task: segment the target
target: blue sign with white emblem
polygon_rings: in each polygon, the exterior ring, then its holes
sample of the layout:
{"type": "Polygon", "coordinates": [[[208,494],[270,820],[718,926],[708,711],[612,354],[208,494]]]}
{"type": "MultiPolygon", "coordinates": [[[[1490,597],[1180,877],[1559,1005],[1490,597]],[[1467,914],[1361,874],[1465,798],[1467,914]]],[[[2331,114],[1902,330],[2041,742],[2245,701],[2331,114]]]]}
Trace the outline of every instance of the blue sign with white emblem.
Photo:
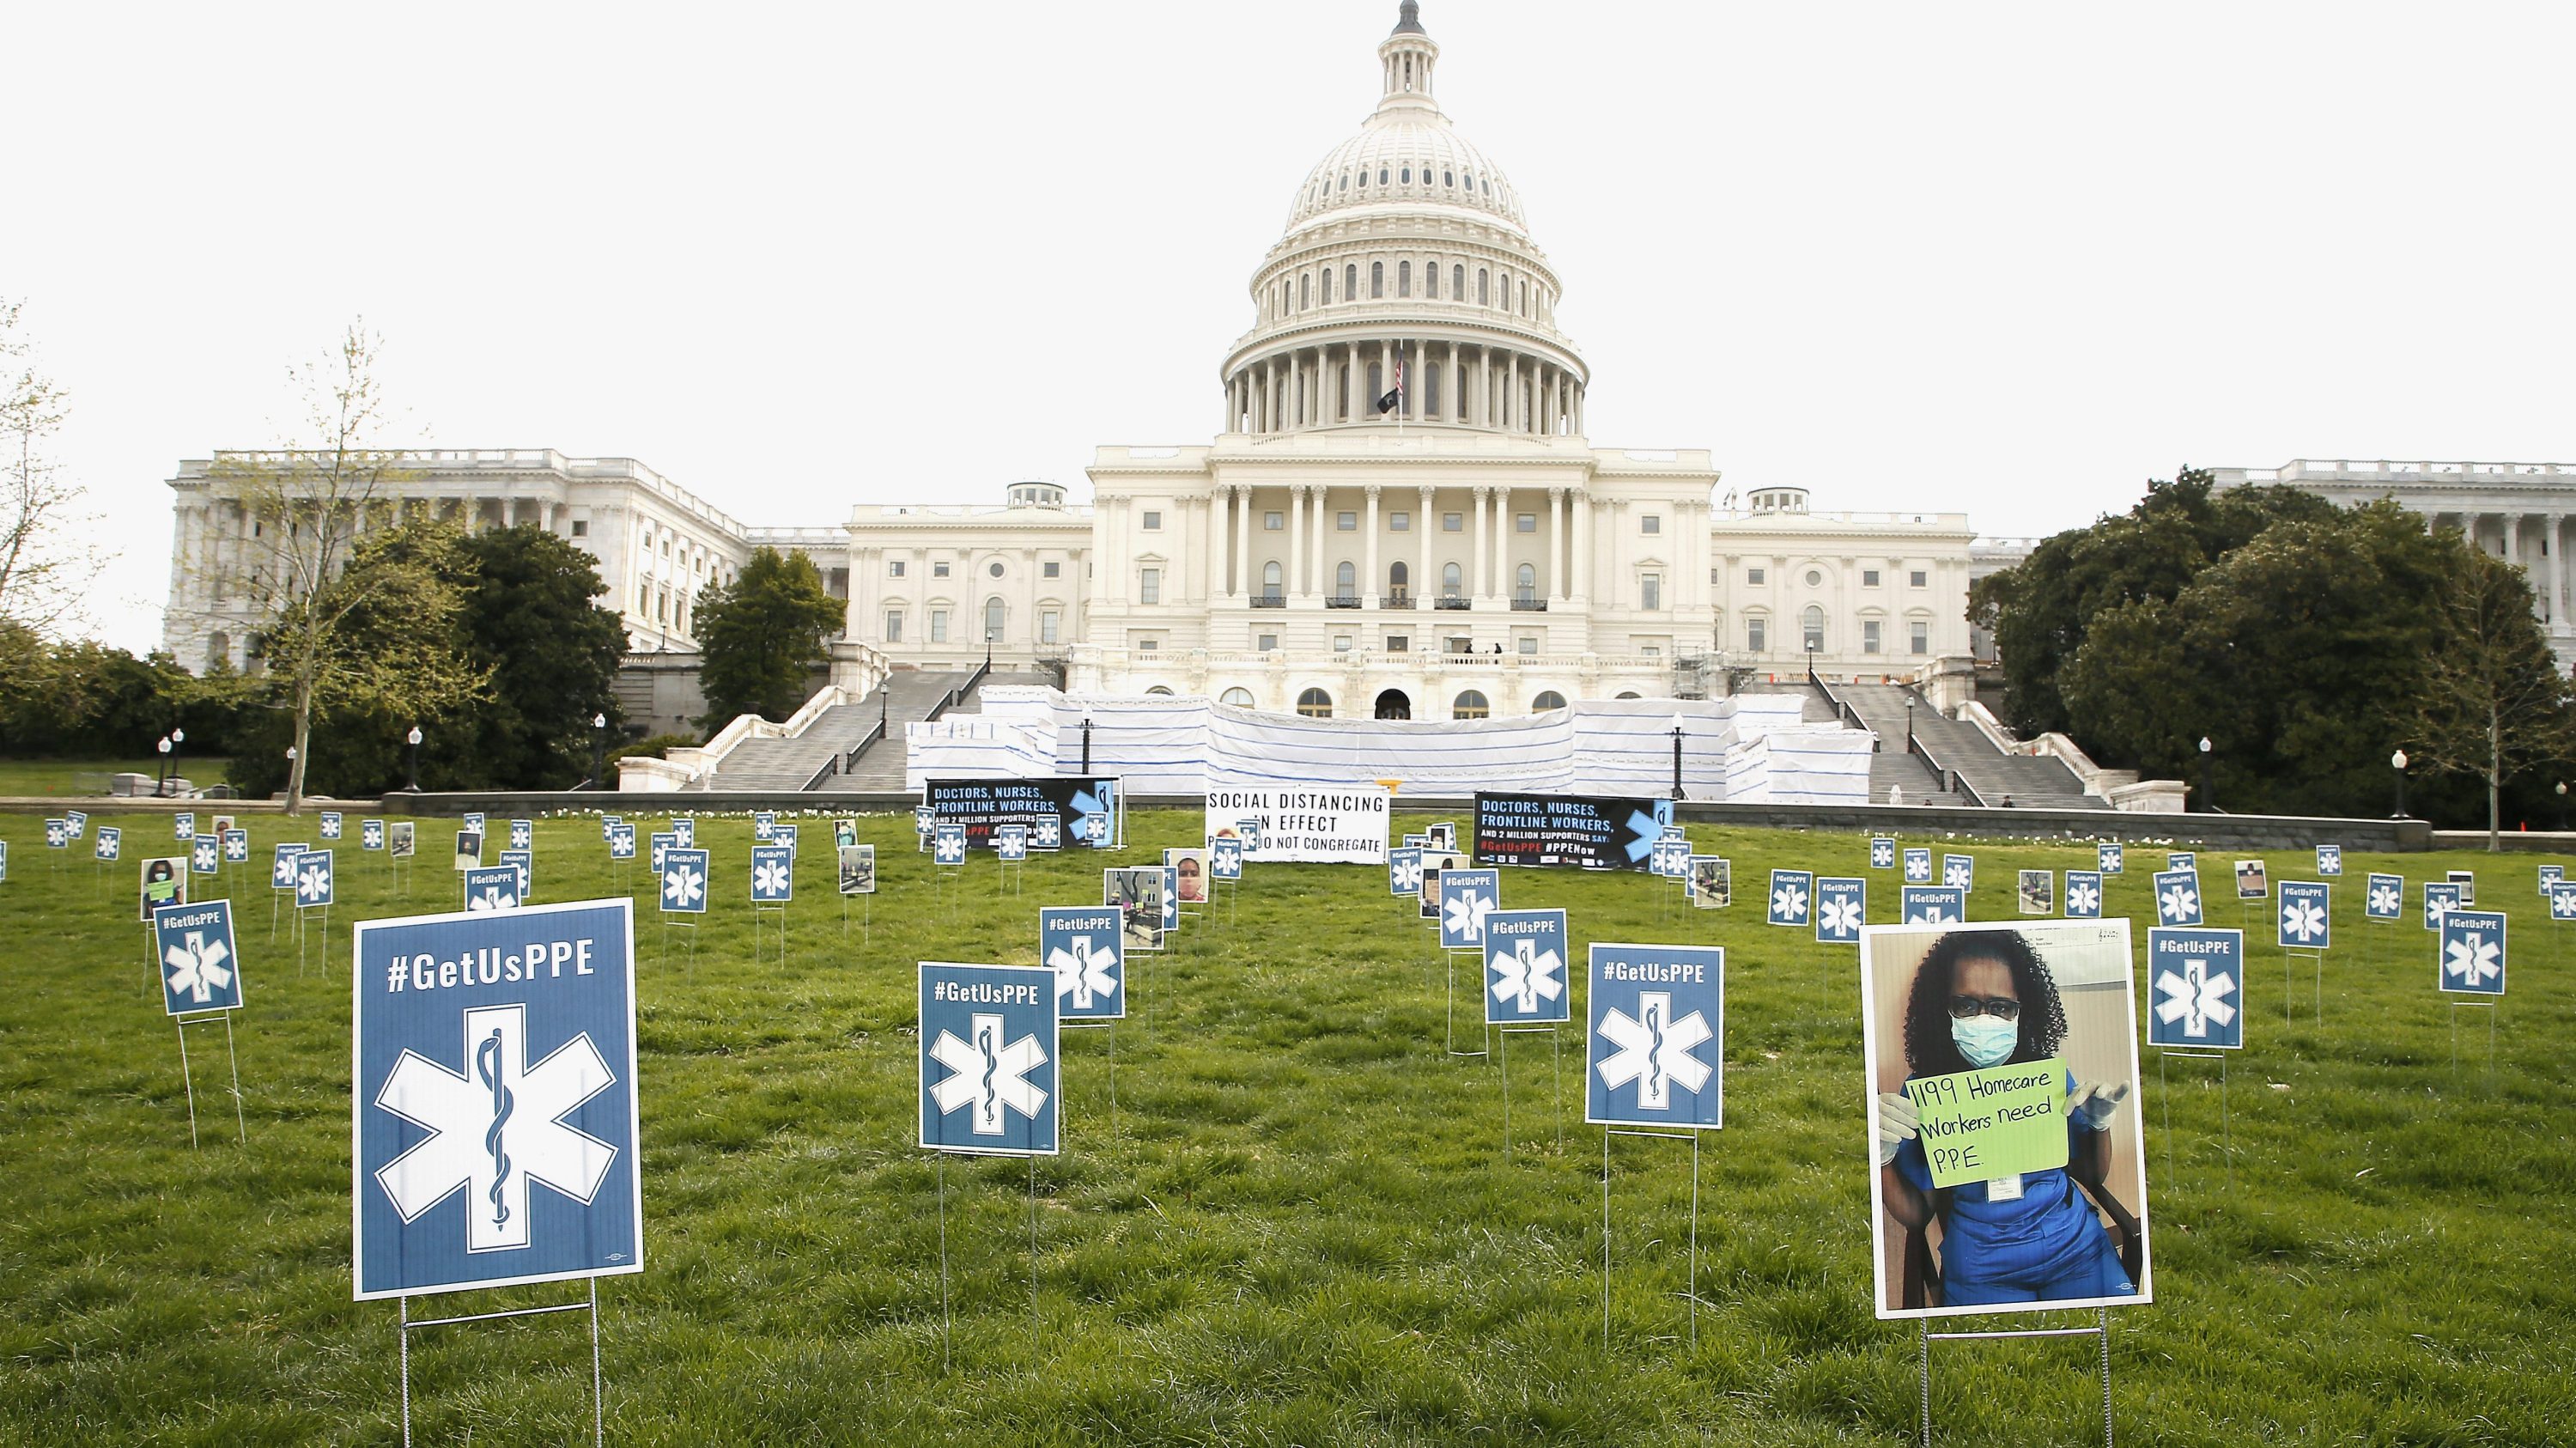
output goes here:
{"type": "Polygon", "coordinates": [[[63,849],[67,847],[70,836],[70,828],[67,820],[60,818],[48,818],[43,821],[46,847],[54,849],[63,849]]]}
{"type": "Polygon", "coordinates": [[[1054,971],[1041,967],[919,962],[919,1145],[933,1150],[1010,1156],[1053,1155],[1059,1151],[1059,1071],[1057,990],[1054,971]]]}
{"type": "Polygon", "coordinates": [[[165,1011],[170,1015],[238,1008],[242,1003],[242,982],[229,900],[156,906],[153,911],[154,945],[165,994],[165,1011]]]}
{"type": "Polygon", "coordinates": [[[642,1269],[631,901],[619,900],[545,905],[503,914],[455,914],[361,922],[355,927],[354,1244],[356,1299],[632,1273],[642,1269]]]}
{"type": "Polygon", "coordinates": [[[2320,883],[2282,881],[2277,888],[2278,929],[2276,944],[2283,948],[2326,950],[2331,945],[2330,886],[2320,883]]]}
{"type": "Polygon", "coordinates": [[[695,821],[693,817],[675,817],[672,821],[672,833],[676,843],[682,848],[695,848],[694,839],[695,821]]]}
{"type": "Polygon", "coordinates": [[[1062,846],[1062,824],[1059,818],[1051,814],[1038,816],[1033,822],[1033,832],[1030,848],[1046,851],[1060,850],[1062,846]]]}
{"type": "Polygon", "coordinates": [[[2502,911],[2463,909],[2445,911],[2440,924],[2440,988],[2447,992],[2502,995],[2505,990],[2507,920],[2502,911]]]}
{"type": "Polygon", "coordinates": [[[1874,837],[1870,843],[1870,867],[1874,869],[1894,868],[1897,862],[1897,847],[1892,837],[1874,837]]]}
{"type": "Polygon", "coordinates": [[[1499,908],[1499,873],[1493,868],[1446,869],[1439,875],[1440,943],[1443,950],[1477,950],[1484,944],[1483,922],[1490,913],[1499,908]]]}
{"type": "Polygon", "coordinates": [[[652,867],[658,874],[664,866],[668,850],[679,847],[675,832],[652,832],[649,837],[650,861],[652,867]]]}
{"type": "Polygon", "coordinates": [[[96,833],[94,841],[94,857],[97,861],[119,861],[121,849],[121,827],[103,826],[96,833]]]}
{"type": "Polygon", "coordinates": [[[533,850],[533,824],[531,820],[523,819],[513,819],[508,822],[508,848],[514,850],[533,850]]]}
{"type": "Polygon", "coordinates": [[[222,831],[220,846],[224,863],[247,863],[250,858],[250,844],[248,832],[245,828],[235,828],[222,831]]]}
{"type": "Polygon", "coordinates": [[[934,826],[933,849],[935,863],[944,866],[962,865],[965,855],[967,838],[965,825],[942,823],[934,826]]]}
{"type": "Polygon", "coordinates": [[[2148,975],[2153,1001],[2149,1022],[2149,1044],[2160,1047],[2239,1049],[2242,1045],[2243,938],[2240,930],[2152,927],[2147,931],[2148,975]]]}
{"type": "Polygon", "coordinates": [[[303,850],[296,858],[296,869],[293,886],[298,907],[327,907],[334,902],[334,851],[329,849],[303,850]]]}
{"type": "Polygon", "coordinates": [[[793,901],[793,852],[782,843],[754,844],[751,853],[751,901],[756,904],[779,904],[793,901]]]}
{"type": "Polygon", "coordinates": [[[637,853],[635,833],[631,827],[620,826],[610,834],[607,841],[610,859],[615,860],[633,860],[637,853]]]}
{"type": "Polygon", "coordinates": [[[768,811],[757,811],[752,814],[754,840],[758,842],[769,842],[773,839],[776,820],[776,813],[768,811]]]}
{"type": "Polygon", "coordinates": [[[514,866],[503,864],[486,867],[475,867],[463,872],[465,909],[469,912],[481,913],[517,909],[522,902],[520,874],[514,866]]]}
{"type": "Polygon", "coordinates": [[[1815,939],[1820,943],[1857,944],[1866,921],[1867,882],[1865,878],[1826,877],[1814,881],[1814,909],[1815,939]]]}
{"type": "Polygon", "coordinates": [[[1486,1021],[1487,1025],[1560,1023],[1570,1021],[1570,950],[1564,909],[1496,910],[1485,915],[1482,951],[1486,961],[1486,1021]]]}
{"type": "Polygon", "coordinates": [[[1974,861],[1972,856],[1961,854],[1944,854],[1942,862],[1942,884],[1968,890],[1973,890],[1974,861]]]}
{"type": "Polygon", "coordinates": [[[996,825],[994,832],[995,849],[999,860],[1006,863],[1025,862],[1028,851],[1026,826],[1019,824],[996,825]]]}
{"type": "Polygon", "coordinates": [[[1423,850],[1419,847],[1400,847],[1388,851],[1388,870],[1390,895],[1397,897],[1418,897],[1421,891],[1422,861],[1423,850]]]}
{"type": "Polygon", "coordinates": [[[709,856],[707,851],[674,845],[663,851],[663,862],[657,873],[660,883],[660,909],[664,914],[679,913],[705,914],[708,908],[709,856]]]}
{"type": "Polygon", "coordinates": [[[518,886],[518,895],[522,905],[533,902],[533,850],[504,850],[499,853],[498,864],[516,870],[518,886]]]}
{"type": "Polygon", "coordinates": [[[2576,920],[2576,882],[2562,882],[2552,883],[2548,895],[2551,918],[2556,921],[2576,920]]]}
{"type": "Polygon", "coordinates": [[[1115,906],[1041,908],[1039,950],[1042,961],[1054,976],[1058,1015],[1062,1020],[1121,1019],[1126,1015],[1124,991],[1125,968],[1121,944],[1121,913],[1115,906]]]}
{"type": "Polygon", "coordinates": [[[1910,925],[1966,922],[1967,890],[1954,886],[1909,886],[1902,888],[1900,904],[1903,922],[1910,925]]]}
{"type": "Polygon", "coordinates": [[[2124,874],[2124,844],[2113,842],[2097,844],[2097,873],[2107,876],[2124,874]]]}
{"type": "Polygon", "coordinates": [[[1724,951],[1722,947],[1594,943],[1589,952],[1589,1039],[1585,1120],[1590,1124],[1706,1129],[1722,1127],[1723,977],[1724,951]]]}
{"type": "Polygon", "coordinates": [[[195,835],[195,816],[193,812],[176,812],[173,817],[173,840],[182,842],[191,841],[195,835]]]}
{"type": "Polygon", "coordinates": [[[2377,920],[2396,920],[2402,917],[2404,879],[2401,875],[2372,872],[2368,877],[2365,905],[2365,918],[2377,920]]]}
{"type": "Polygon", "coordinates": [[[2316,870],[2321,876],[2338,877],[2343,873],[2342,850],[2340,844],[2320,844],[2315,847],[2316,870]]]}
{"type": "Polygon", "coordinates": [[[1211,846],[1210,859],[1210,879],[1239,881],[1242,877],[1242,841],[1231,836],[1218,838],[1211,846]]]}
{"type": "Polygon", "coordinates": [[[214,876],[220,869],[220,844],[216,837],[209,835],[200,835],[192,838],[190,854],[190,874],[214,876]]]}
{"type": "Polygon", "coordinates": [[[2203,923],[2201,896],[2196,871],[2189,869],[2170,869],[2153,875],[2158,923],[2165,926],[2197,926],[2203,923]]]}
{"type": "Polygon", "coordinates": [[[2166,871],[2187,870],[2196,871],[2196,852],[2183,851],[2181,852],[2168,852],[2166,871]]]}
{"type": "Polygon", "coordinates": [[[2104,881],[2100,871],[2064,871],[2064,913],[2067,918],[2101,919],[2103,909],[2104,881]]]}
{"type": "Polygon", "coordinates": [[[1932,850],[1927,847],[1907,847],[1902,852],[1904,882],[1911,884],[1930,884],[1933,878],[1932,850]]]}
{"type": "Polygon", "coordinates": [[[384,822],[380,819],[367,819],[361,821],[361,843],[362,851],[378,851],[382,849],[385,841],[384,822]]]}
{"type": "Polygon", "coordinates": [[[293,890],[296,884],[298,859],[306,848],[304,843],[292,843],[274,845],[272,860],[272,890],[293,890]]]}
{"type": "Polygon", "coordinates": [[[2426,931],[2440,932],[2444,916],[2462,908],[2462,887],[2456,883],[2428,882],[2422,888],[2423,921],[2426,931]]]}
{"type": "Polygon", "coordinates": [[[343,814],[338,811],[323,811],[318,814],[320,839],[330,841],[342,838],[343,832],[343,814]]]}
{"type": "Polygon", "coordinates": [[[1770,873],[1770,883],[1767,901],[1767,923],[1776,926],[1806,926],[1810,919],[1812,876],[1808,871],[1773,869],[1770,873]]]}

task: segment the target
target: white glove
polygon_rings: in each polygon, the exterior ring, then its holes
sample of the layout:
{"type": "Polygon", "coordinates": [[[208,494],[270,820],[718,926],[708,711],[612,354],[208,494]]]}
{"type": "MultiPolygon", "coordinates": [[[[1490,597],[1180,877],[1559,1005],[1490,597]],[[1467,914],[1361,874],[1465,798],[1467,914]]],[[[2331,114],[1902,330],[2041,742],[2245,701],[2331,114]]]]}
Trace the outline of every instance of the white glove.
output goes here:
{"type": "Polygon", "coordinates": [[[2129,1083],[2110,1086],[2095,1082],[2080,1084],[2067,1098],[2066,1109],[2069,1120],[2089,1130],[2099,1132],[2108,1130],[2114,1114],[2131,1089],[2129,1083]]]}
{"type": "Polygon", "coordinates": [[[1877,1153],[1881,1166],[1892,1163],[1904,1141],[1914,1139],[1918,1133],[1918,1114],[1911,1100],[1901,1093],[1885,1093],[1877,1096],[1876,1123],[1877,1153]]]}

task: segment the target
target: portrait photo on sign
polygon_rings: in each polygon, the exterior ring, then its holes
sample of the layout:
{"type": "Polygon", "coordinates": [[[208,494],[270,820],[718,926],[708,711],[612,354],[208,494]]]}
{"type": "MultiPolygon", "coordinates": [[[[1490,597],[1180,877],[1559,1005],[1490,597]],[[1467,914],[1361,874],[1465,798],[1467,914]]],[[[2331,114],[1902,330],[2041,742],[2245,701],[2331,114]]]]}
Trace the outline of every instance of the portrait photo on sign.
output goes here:
{"type": "Polygon", "coordinates": [[[147,858],[141,862],[139,920],[148,924],[153,918],[153,911],[158,906],[187,904],[188,862],[186,857],[147,858]]]}
{"type": "Polygon", "coordinates": [[[461,871],[479,866],[483,837],[479,831],[461,830],[455,836],[454,868],[461,871]]]}
{"type": "Polygon", "coordinates": [[[2130,1304],[2152,1300],[2128,921],[2055,921],[1868,927],[1862,937],[1863,1024],[1877,1317],[1898,1318],[2130,1304]]]}
{"type": "Polygon", "coordinates": [[[2260,859],[2243,859],[2235,862],[2235,873],[2238,899],[2243,900],[2267,898],[2269,893],[2265,862],[2260,859]]]}
{"type": "Polygon", "coordinates": [[[1104,904],[1120,909],[1122,922],[1121,943],[1129,950],[1162,950],[1164,935],[1164,870],[1160,867],[1112,867],[1104,870],[1104,904]]]}
{"type": "Polygon", "coordinates": [[[1731,881],[1731,863],[1727,857],[1693,855],[1688,859],[1689,878],[1695,907],[1707,909],[1725,908],[1730,903],[1731,881]]]}
{"type": "Polygon", "coordinates": [[[1164,851],[1165,862],[1175,870],[1178,901],[1183,904],[1204,903],[1207,899],[1207,850],[1192,848],[1174,848],[1164,851]]]}
{"type": "Polygon", "coordinates": [[[872,894],[875,889],[874,845],[844,844],[837,848],[838,880],[839,893],[843,895],[872,894]]]}

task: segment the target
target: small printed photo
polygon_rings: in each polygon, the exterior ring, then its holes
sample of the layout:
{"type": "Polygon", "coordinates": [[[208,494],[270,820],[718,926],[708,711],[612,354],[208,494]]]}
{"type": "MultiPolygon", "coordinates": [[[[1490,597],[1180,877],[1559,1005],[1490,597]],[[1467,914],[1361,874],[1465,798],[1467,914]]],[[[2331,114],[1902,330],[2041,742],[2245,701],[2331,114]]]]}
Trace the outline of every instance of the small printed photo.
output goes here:
{"type": "Polygon", "coordinates": [[[415,855],[415,823],[408,821],[398,821],[391,824],[388,831],[389,855],[395,858],[407,858],[415,855]]]}
{"type": "Polygon", "coordinates": [[[1690,880],[1695,907],[1711,909],[1728,907],[1731,897],[1731,861],[1724,857],[1693,855],[1689,861],[1690,880]]]}
{"type": "Polygon", "coordinates": [[[1426,866],[1422,873],[1421,891],[1418,897],[1418,918],[1435,921],[1440,917],[1439,894],[1440,870],[1426,866]]]}
{"type": "Polygon", "coordinates": [[[1104,904],[1121,910],[1121,942],[1129,950],[1159,951],[1163,945],[1164,932],[1163,867],[1112,867],[1104,870],[1104,904]]]}
{"type": "Polygon", "coordinates": [[[2054,873],[2045,869],[2023,869],[2018,871],[2018,900],[2020,913],[2027,915],[2050,915],[2054,909],[2054,873]]]}
{"type": "Polygon", "coordinates": [[[1177,898],[1181,904],[1205,903],[1208,897],[1207,851],[1203,849],[1170,849],[1165,852],[1165,860],[1175,871],[1177,898]]]}
{"type": "Polygon", "coordinates": [[[2459,886],[2458,904],[2472,907],[2475,903],[2475,880],[2473,871],[2462,869],[2446,870],[2446,882],[2459,886]]]}
{"type": "Polygon", "coordinates": [[[1452,851],[1456,849],[1456,831],[1454,822],[1439,822],[1429,826],[1427,832],[1427,847],[1441,851],[1452,851]]]}
{"type": "Polygon", "coordinates": [[[2260,859],[2243,859],[2235,862],[2235,875],[2238,899],[2242,900],[2265,899],[2269,894],[2265,862],[2260,859]]]}
{"type": "Polygon", "coordinates": [[[454,869],[461,871],[479,866],[483,835],[478,831],[460,829],[455,838],[454,869]]]}
{"type": "Polygon", "coordinates": [[[183,905],[187,903],[188,863],[185,856],[145,859],[141,864],[140,921],[147,924],[152,920],[154,907],[164,905],[183,905]]]}
{"type": "Polygon", "coordinates": [[[854,818],[835,819],[834,826],[835,844],[837,848],[853,847],[858,843],[856,822],[854,818]]]}
{"type": "Polygon", "coordinates": [[[874,845],[845,844],[837,848],[838,882],[841,895],[873,894],[875,889],[874,845]]]}

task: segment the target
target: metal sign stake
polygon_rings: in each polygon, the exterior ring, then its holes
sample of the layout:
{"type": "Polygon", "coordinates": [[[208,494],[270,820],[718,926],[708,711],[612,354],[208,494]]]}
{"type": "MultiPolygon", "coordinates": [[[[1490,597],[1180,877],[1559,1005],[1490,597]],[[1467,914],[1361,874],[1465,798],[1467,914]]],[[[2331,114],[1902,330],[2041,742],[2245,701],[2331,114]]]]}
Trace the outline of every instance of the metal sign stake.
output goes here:
{"type": "Polygon", "coordinates": [[[2105,1448],[2113,1448],[2113,1420],[2107,1307],[2099,1308],[2097,1325],[2089,1327],[2000,1330],[1934,1333],[1927,1318],[1923,1322],[1918,1354],[1919,1376],[1919,1431],[1921,1448],[1931,1448],[1931,1404],[1930,1347],[1933,1342],[2078,1337],[2092,1334],[2098,1338],[2105,1448]]]}
{"type": "Polygon", "coordinates": [[[199,1146],[198,1122],[194,1102],[192,1068],[187,1047],[186,1028],[192,1024],[210,1023],[219,1016],[225,1028],[228,1064],[236,1106],[237,1128],[242,1146],[247,1146],[246,1119],[243,1109],[231,1020],[232,1010],[227,1009],[173,1017],[177,1029],[191,1133],[192,1150],[199,1146]]]}
{"type": "Polygon", "coordinates": [[[1481,949],[1471,952],[1448,950],[1443,952],[1447,979],[1444,1034],[1444,1046],[1448,1055],[1455,1057],[1483,1057],[1489,1055],[1486,1036],[1480,1026],[1480,1050],[1460,1050],[1455,1045],[1455,974],[1460,954],[1470,954],[1481,968],[1483,963],[1481,949]]]}
{"type": "Polygon", "coordinates": [[[2174,1163],[2173,1133],[2171,1122],[2171,1094],[2167,1087],[2166,1059],[2217,1061],[2222,1104],[2222,1150],[2226,1165],[2228,1190],[2232,1196],[2233,1184],[2232,1122],[2228,1091],[2228,1052],[2193,1052],[2156,1048],[2159,1066],[2159,1094],[2162,1104],[2169,1189],[2178,1189],[2179,1183],[2174,1163]]]}
{"type": "Polygon", "coordinates": [[[1611,1211],[1610,1207],[1611,1137],[1622,1136],[1688,1141],[1691,1145],[1692,1185],[1689,1243],[1689,1342],[1696,1346],[1698,1232],[1701,1185],[1700,1160],[1700,1136],[1699,1132],[1668,1132],[1622,1128],[1605,1128],[1602,1178],[1603,1294],[1603,1348],[1609,1347],[1611,1328],[1611,1211]]]}
{"type": "Polygon", "coordinates": [[[408,1314],[409,1294],[397,1295],[403,1443],[408,1447],[412,1442],[411,1405],[409,1386],[409,1332],[424,1328],[510,1318],[551,1315],[569,1312],[588,1312],[593,1365],[594,1411],[594,1445],[604,1444],[604,1394],[598,1321],[596,1278],[589,1278],[587,1301],[429,1319],[411,1319],[408,1314]]]}
{"type": "Polygon", "coordinates": [[[1503,1143],[1507,1156],[1514,1151],[1510,1123],[1511,1103],[1508,1058],[1508,1037],[1513,1034],[1543,1033],[1549,1036],[1551,1043],[1551,1072],[1554,1094],[1558,1152],[1562,1155],[1564,1126],[1561,1063],[1561,1035],[1555,1023],[1527,1025],[1503,1025],[1495,1028],[1498,1039],[1497,1059],[1502,1078],[1503,1122],[1503,1143]]]}

